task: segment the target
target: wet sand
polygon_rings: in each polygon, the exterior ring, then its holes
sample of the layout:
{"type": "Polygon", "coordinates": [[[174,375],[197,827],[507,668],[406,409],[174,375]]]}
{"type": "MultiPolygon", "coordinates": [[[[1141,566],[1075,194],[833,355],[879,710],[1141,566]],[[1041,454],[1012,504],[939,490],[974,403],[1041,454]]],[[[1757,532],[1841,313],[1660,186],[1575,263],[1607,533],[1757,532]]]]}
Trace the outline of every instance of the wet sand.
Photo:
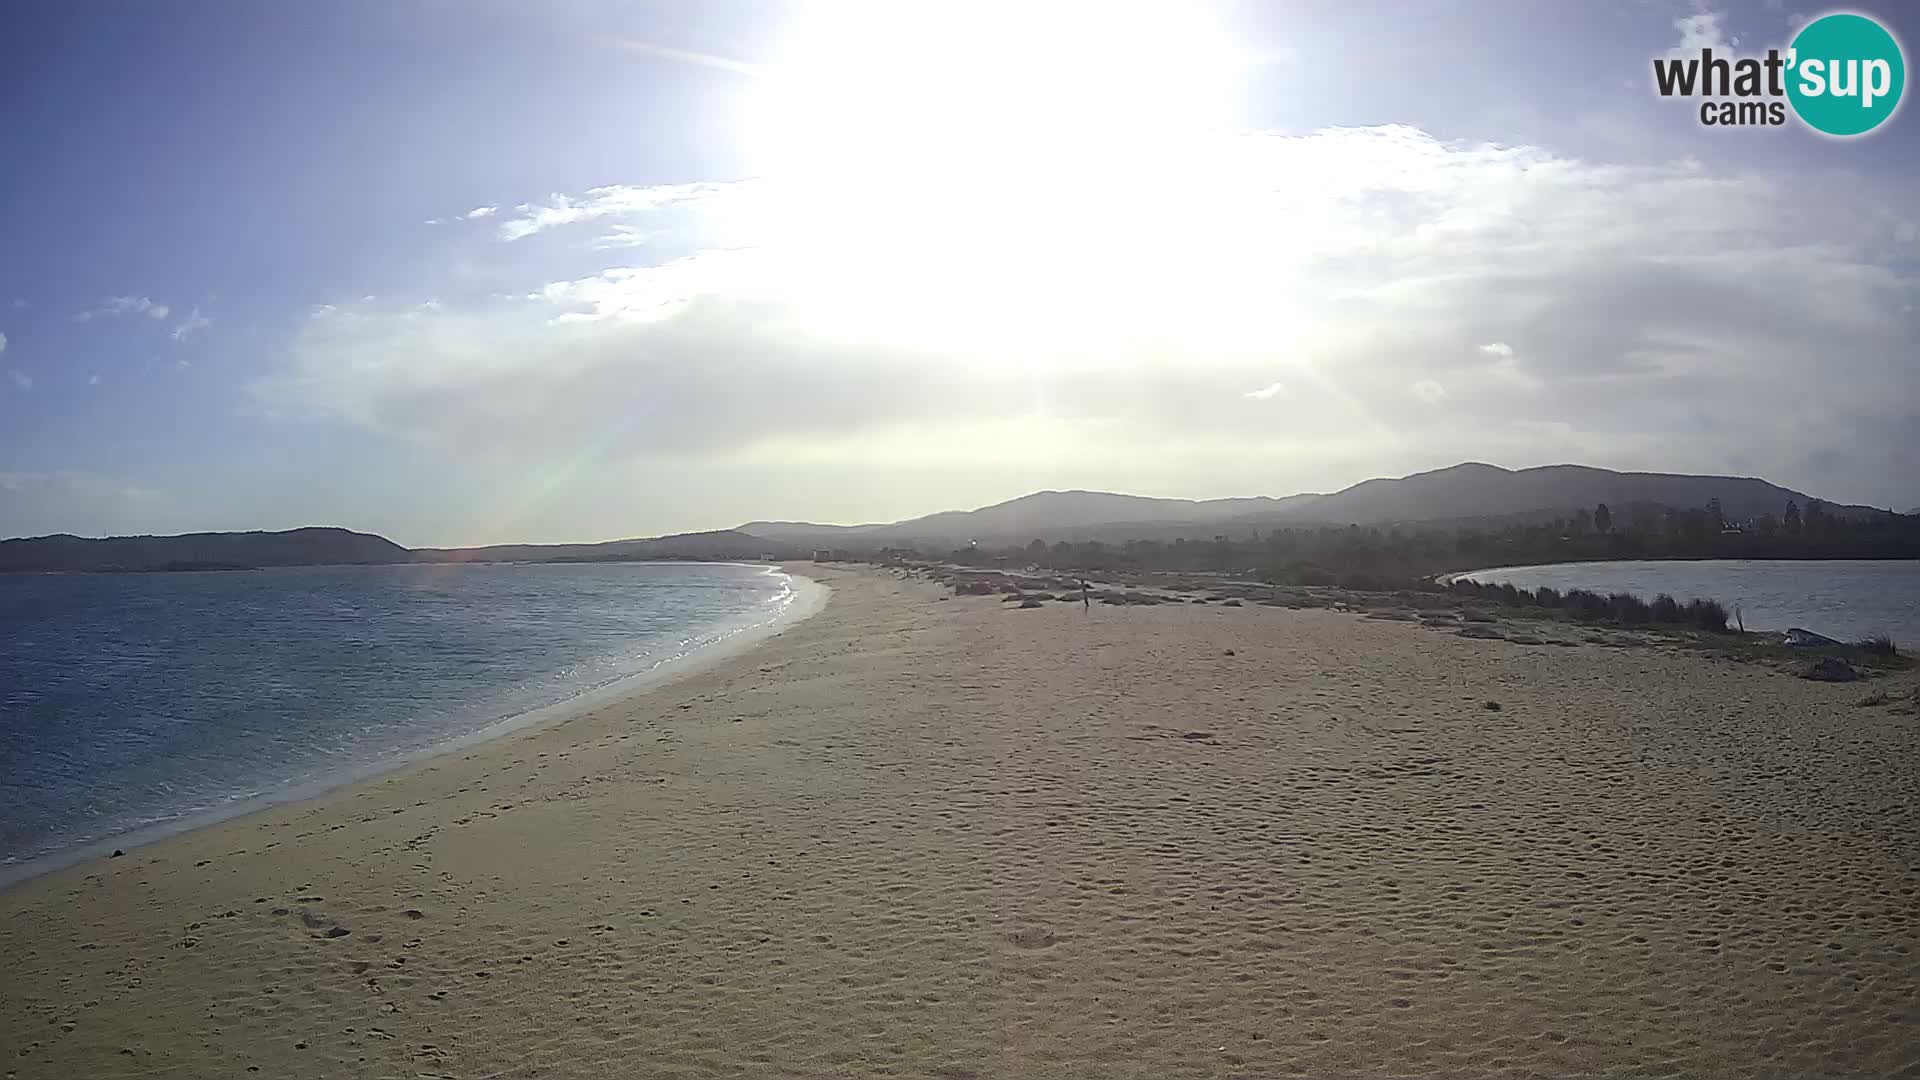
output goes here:
{"type": "Polygon", "coordinates": [[[1041,1075],[1539,1074],[1920,1075],[1920,718],[1858,703],[1876,687],[1911,694],[1913,675],[1838,687],[1677,651],[1470,640],[1411,624],[1254,606],[1018,607],[878,574],[797,567],[834,588],[825,611],[743,654],[636,696],[296,805],[274,808],[27,882],[0,895],[0,1067],[7,1076],[1041,1075]]]}

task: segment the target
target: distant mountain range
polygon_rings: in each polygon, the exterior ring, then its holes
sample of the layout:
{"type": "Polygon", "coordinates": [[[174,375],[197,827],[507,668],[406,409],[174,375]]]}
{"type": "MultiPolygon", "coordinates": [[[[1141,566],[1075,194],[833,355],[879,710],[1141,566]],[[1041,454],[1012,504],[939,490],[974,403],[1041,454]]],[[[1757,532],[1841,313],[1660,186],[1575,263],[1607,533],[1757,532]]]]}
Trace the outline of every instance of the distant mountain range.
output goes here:
{"type": "Polygon", "coordinates": [[[192,569],[222,569],[333,564],[379,564],[411,561],[410,551],[382,537],[343,529],[315,527],[276,532],[217,532],[167,536],[141,536],[89,539],[65,534],[0,541],[0,572],[39,571],[81,572],[192,569]]]}
{"type": "MultiPolygon", "coordinates": [[[[585,544],[406,549],[382,537],[335,528],[88,539],[66,535],[0,541],[0,572],[218,569],[304,565],[540,561],[601,561],[682,558],[731,559],[786,558],[823,548],[862,551],[917,546],[937,551],[974,542],[997,545],[1060,541],[1193,538],[1316,525],[1450,523],[1572,514],[1604,502],[1619,513],[1630,507],[1702,508],[1716,498],[1730,521],[1782,513],[1790,500],[1806,511],[1812,497],[1754,478],[1621,472],[1569,464],[1512,470],[1478,462],[1398,478],[1369,480],[1329,494],[1194,500],[1154,498],[1091,491],[1044,491],[974,510],[944,512],[900,522],[851,526],[762,521],[727,530],[585,544]]],[[[1828,504],[1828,512],[1842,517],[1884,513],[1873,508],[1828,504]]]]}
{"type": "MultiPolygon", "coordinates": [[[[1031,539],[1168,539],[1176,536],[1231,535],[1289,526],[1406,524],[1576,512],[1604,502],[1617,509],[1652,504],[1680,509],[1703,508],[1716,497],[1730,521],[1782,513],[1790,500],[1806,510],[1810,496],[1754,478],[1620,472],[1570,464],[1514,470],[1478,463],[1467,463],[1401,478],[1368,480],[1330,494],[1208,500],[1159,499],[1085,491],[1041,492],[976,510],[946,512],[889,524],[841,526],[786,522],[752,522],[737,531],[781,542],[830,547],[1027,543],[1031,539]]],[[[1867,507],[1829,506],[1830,512],[1844,516],[1879,512],[1867,507]]]]}
{"type": "Polygon", "coordinates": [[[429,563],[632,561],[651,559],[753,559],[765,556],[786,557],[804,552],[731,530],[594,544],[510,545],[455,549],[407,549],[380,536],[335,528],[304,528],[279,532],[243,532],[87,539],[66,535],[0,541],[0,572],[99,572],[228,570],[291,566],[429,563]]]}
{"type": "Polygon", "coordinates": [[[585,544],[507,545],[446,549],[428,548],[412,550],[412,561],[440,563],[547,561],[605,561],[676,558],[756,559],[766,554],[791,554],[769,540],[734,530],[725,530],[585,544]]]}

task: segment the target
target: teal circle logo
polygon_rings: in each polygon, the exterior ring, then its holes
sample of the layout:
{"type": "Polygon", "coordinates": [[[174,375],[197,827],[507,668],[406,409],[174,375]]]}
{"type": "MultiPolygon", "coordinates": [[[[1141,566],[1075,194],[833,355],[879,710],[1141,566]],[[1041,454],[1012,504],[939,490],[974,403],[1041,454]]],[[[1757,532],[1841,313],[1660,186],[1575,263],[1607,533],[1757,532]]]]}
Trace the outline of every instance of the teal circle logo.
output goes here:
{"type": "Polygon", "coordinates": [[[1830,136],[1847,137],[1868,133],[1886,121],[1897,111],[1904,87],[1905,65],[1899,42],[1875,20],[1858,14],[1838,13],[1818,17],[1804,26],[1790,43],[1787,95],[1796,114],[1813,129],[1830,136]]]}

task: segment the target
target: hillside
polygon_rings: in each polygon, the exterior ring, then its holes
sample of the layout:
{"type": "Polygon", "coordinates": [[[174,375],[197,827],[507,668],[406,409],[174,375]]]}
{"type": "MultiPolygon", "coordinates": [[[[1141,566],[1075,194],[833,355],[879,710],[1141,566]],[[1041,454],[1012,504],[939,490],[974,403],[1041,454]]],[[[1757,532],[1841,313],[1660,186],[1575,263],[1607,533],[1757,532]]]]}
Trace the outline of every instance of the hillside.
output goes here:
{"type": "Polygon", "coordinates": [[[1324,496],[1304,494],[1281,498],[1251,497],[1198,500],[1147,497],[1101,492],[1073,490],[1039,492],[975,510],[942,512],[890,524],[840,526],[793,522],[753,522],[739,527],[738,531],[772,540],[822,546],[908,544],[916,542],[949,543],[998,542],[1013,538],[1072,538],[1089,530],[1128,531],[1130,535],[1205,532],[1204,527],[1252,517],[1300,511],[1324,496]]]}
{"type": "MultiPolygon", "coordinates": [[[[1572,512],[1604,502],[1617,507],[1648,504],[1679,509],[1700,509],[1717,497],[1727,518],[1736,521],[1783,512],[1789,500],[1806,509],[1810,496],[1755,478],[1615,471],[1576,465],[1557,465],[1515,470],[1479,463],[1467,463],[1429,472],[1364,481],[1331,494],[1208,500],[1159,499],[1089,491],[1044,491],[970,511],[951,511],[889,524],[839,526],[789,522],[753,522],[738,531],[793,544],[871,549],[890,545],[957,546],[1054,541],[1198,538],[1218,534],[1243,537],[1255,531],[1292,526],[1450,522],[1572,512]]],[[[1830,511],[1841,516],[1875,513],[1863,507],[1833,506],[1830,511]]]]}
{"type": "Polygon", "coordinates": [[[90,539],[65,534],[0,541],[0,572],[80,572],[399,563],[410,561],[410,552],[382,537],[338,528],[314,527],[275,532],[223,532],[162,536],[139,536],[90,539]]]}
{"type": "MultiPolygon", "coordinates": [[[[1702,508],[1717,497],[1728,520],[1740,521],[1770,513],[1780,515],[1789,500],[1806,509],[1810,496],[1755,478],[1615,471],[1576,465],[1557,465],[1514,470],[1478,463],[1468,463],[1402,478],[1369,480],[1317,500],[1301,513],[1275,516],[1272,520],[1373,524],[1425,521],[1449,517],[1500,516],[1541,510],[1590,508],[1601,502],[1621,506],[1632,503],[1650,503],[1680,509],[1702,508]]],[[[1867,508],[1845,507],[1834,512],[1863,511],[1867,508]]]]}
{"type": "Polygon", "coordinates": [[[439,563],[456,562],[563,562],[659,559],[756,559],[769,555],[778,557],[795,553],[791,546],[731,529],[660,537],[585,544],[509,545],[446,549],[415,549],[411,554],[414,561],[439,563]]]}
{"type": "MultiPolygon", "coordinates": [[[[1513,470],[1476,462],[1407,476],[1367,480],[1330,494],[1188,500],[1078,490],[1042,491],[971,511],[947,511],[898,522],[847,526],[759,520],[735,529],[583,544],[502,545],[410,551],[382,537],[335,528],[88,539],[66,535],[0,541],[0,572],[203,569],[334,564],[788,558],[821,548],[869,551],[898,545],[937,550],[953,547],[1025,545],[1036,539],[1054,542],[1203,539],[1221,535],[1237,541],[1285,527],[1427,523],[1441,529],[1504,526],[1525,519],[1547,522],[1605,502],[1622,518],[1630,508],[1700,509],[1716,498],[1730,521],[1781,514],[1790,500],[1806,512],[1812,497],[1756,478],[1622,472],[1568,464],[1513,470]]],[[[1828,505],[1829,514],[1843,519],[1883,515],[1864,507],[1828,505]]]]}

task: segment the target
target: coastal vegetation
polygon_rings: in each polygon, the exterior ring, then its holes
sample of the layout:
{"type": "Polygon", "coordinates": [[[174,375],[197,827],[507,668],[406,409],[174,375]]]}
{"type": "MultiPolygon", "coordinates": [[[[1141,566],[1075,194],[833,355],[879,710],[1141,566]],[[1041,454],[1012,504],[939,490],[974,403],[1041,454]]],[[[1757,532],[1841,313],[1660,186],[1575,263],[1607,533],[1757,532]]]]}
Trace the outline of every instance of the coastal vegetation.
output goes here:
{"type": "Polygon", "coordinates": [[[1239,538],[1058,542],[1037,538],[1023,545],[965,547],[938,553],[955,564],[978,567],[1028,565],[1061,572],[1103,573],[1120,571],[1252,574],[1271,584],[1379,589],[1410,587],[1440,574],[1488,567],[1592,561],[1672,559],[1920,559],[1920,517],[1889,513],[1837,515],[1813,499],[1804,509],[1790,499],[1779,511],[1739,521],[1728,520],[1714,499],[1704,509],[1678,509],[1642,504],[1517,515],[1502,519],[1384,526],[1336,525],[1278,528],[1239,538]]]}

